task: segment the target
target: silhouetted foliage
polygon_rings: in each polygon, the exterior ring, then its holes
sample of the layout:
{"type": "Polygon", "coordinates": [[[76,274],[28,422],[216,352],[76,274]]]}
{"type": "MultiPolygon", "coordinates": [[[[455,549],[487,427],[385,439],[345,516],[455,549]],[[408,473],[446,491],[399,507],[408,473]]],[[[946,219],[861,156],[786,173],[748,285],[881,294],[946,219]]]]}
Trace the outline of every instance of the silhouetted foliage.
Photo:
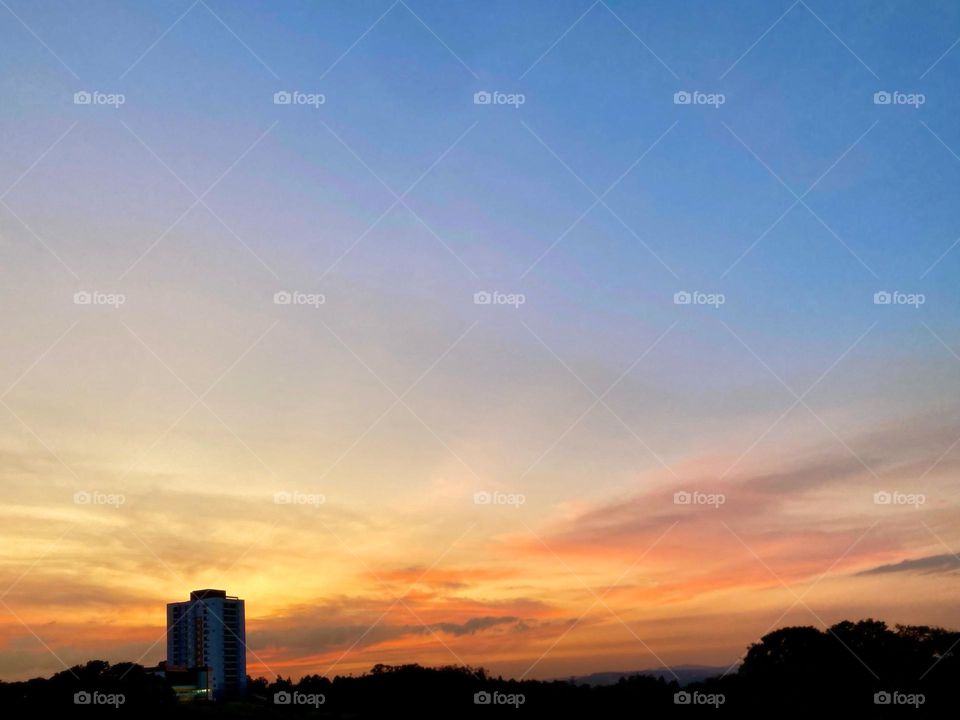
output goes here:
{"type": "Polygon", "coordinates": [[[730,704],[759,706],[772,703],[780,706],[861,707],[868,706],[881,713],[886,707],[873,701],[877,692],[890,695],[890,710],[904,710],[903,704],[922,702],[923,708],[949,707],[956,703],[951,693],[960,669],[953,648],[960,638],[960,633],[921,626],[898,626],[891,630],[884,622],[868,619],[857,622],[843,621],[823,631],[810,627],[788,627],[770,633],[750,646],[737,675],[743,686],[729,693],[730,704]]]}
{"type": "Polygon", "coordinates": [[[93,661],[45,679],[0,684],[0,707],[4,717],[56,709],[115,716],[126,713],[138,717],[264,717],[385,718],[400,714],[415,717],[475,717],[506,716],[631,718],[708,712],[710,716],[737,716],[803,709],[825,712],[856,711],[857,717],[909,713],[942,715],[955,707],[954,688],[960,678],[960,662],[955,653],[960,633],[924,626],[897,626],[892,629],[882,622],[869,619],[854,623],[845,621],[822,631],[812,627],[788,627],[771,632],[749,647],[738,670],[681,687],[676,681],[640,675],[623,677],[614,685],[592,686],[566,681],[507,680],[491,677],[484,669],[461,666],[375,665],[367,674],[330,678],[308,674],[295,683],[288,677],[248,679],[248,697],[241,702],[177,704],[167,681],[136,664],[93,661]],[[75,705],[74,694],[80,692],[121,693],[126,701],[118,708],[75,705]]]}
{"type": "Polygon", "coordinates": [[[38,678],[23,682],[7,683],[0,682],[0,709],[19,708],[43,714],[56,708],[70,707],[72,714],[99,714],[107,710],[128,712],[137,714],[173,708],[175,701],[173,690],[164,678],[146,672],[142,665],[131,663],[111,664],[105,661],[94,660],[55,674],[48,679],[38,678]],[[105,701],[96,707],[92,702],[95,693],[100,695],[95,699],[105,701]],[[110,703],[111,698],[119,699],[120,695],[122,700],[119,705],[110,703]],[[84,692],[91,700],[90,704],[83,704],[84,692]]]}

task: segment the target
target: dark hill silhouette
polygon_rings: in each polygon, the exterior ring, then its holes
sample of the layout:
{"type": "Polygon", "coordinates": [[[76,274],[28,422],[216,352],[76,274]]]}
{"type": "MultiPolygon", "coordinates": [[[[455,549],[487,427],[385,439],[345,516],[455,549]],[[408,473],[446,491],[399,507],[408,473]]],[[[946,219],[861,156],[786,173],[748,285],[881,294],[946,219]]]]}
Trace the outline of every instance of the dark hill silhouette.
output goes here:
{"type": "Polygon", "coordinates": [[[0,707],[5,717],[45,716],[51,712],[114,717],[262,717],[387,718],[399,715],[417,717],[629,717],[708,713],[708,717],[750,715],[802,709],[831,713],[856,712],[856,718],[901,715],[955,716],[960,665],[956,652],[960,639],[958,632],[924,626],[895,626],[868,619],[856,623],[844,621],[822,631],[812,627],[787,627],[770,633],[749,647],[738,671],[681,686],[675,681],[643,675],[628,676],[611,685],[593,686],[565,681],[522,681],[491,677],[484,669],[458,666],[378,665],[363,675],[329,679],[311,674],[295,683],[279,676],[273,683],[263,678],[250,679],[248,697],[236,702],[177,704],[172,689],[163,678],[146,672],[140,665],[93,661],[45,679],[0,684],[0,707]],[[119,707],[74,704],[75,693],[100,693],[100,698],[124,697],[119,707]]]}
{"type": "Polygon", "coordinates": [[[578,685],[602,686],[616,684],[620,679],[638,675],[661,677],[667,680],[674,679],[682,686],[722,674],[728,671],[728,666],[676,665],[669,668],[664,667],[630,671],[611,671],[597,672],[581,676],[573,676],[566,681],[578,685]]]}

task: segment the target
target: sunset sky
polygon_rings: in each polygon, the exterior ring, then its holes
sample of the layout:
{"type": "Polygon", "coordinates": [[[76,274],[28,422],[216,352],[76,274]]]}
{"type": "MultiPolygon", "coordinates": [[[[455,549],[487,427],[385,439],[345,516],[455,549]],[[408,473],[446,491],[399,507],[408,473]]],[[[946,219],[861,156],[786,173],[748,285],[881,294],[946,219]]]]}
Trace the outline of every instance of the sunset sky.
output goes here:
{"type": "Polygon", "coordinates": [[[137,2],[0,0],[0,680],[26,679],[94,658],[155,664],[165,657],[165,605],[198,588],[221,588],[246,600],[249,675],[363,672],[376,663],[477,664],[504,676],[544,678],[681,664],[733,665],[749,644],[776,627],[865,618],[960,628],[960,283],[960,6],[953,2],[709,2],[377,0],[257,3],[220,0],[137,2]],[[721,101],[675,103],[681,92],[721,101]],[[475,303],[482,292],[510,302],[475,303]],[[275,105],[276,92],[300,101],[275,105]]]}

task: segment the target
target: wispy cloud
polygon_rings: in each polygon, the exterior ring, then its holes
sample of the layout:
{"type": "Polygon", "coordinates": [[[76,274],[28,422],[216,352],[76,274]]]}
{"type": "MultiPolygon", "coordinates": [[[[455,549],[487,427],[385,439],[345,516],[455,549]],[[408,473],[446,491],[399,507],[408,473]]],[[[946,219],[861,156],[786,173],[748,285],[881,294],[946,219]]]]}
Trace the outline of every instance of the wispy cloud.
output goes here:
{"type": "Polygon", "coordinates": [[[951,554],[942,554],[916,558],[906,559],[896,563],[882,565],[859,572],[858,575],[880,575],[894,573],[917,573],[926,574],[953,573],[960,570],[960,558],[951,554]]]}

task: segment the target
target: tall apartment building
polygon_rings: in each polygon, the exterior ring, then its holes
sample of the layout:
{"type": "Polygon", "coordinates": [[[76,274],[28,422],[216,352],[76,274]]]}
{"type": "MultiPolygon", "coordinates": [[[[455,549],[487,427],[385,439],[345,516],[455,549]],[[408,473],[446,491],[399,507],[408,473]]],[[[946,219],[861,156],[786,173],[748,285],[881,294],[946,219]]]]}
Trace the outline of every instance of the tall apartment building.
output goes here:
{"type": "Polygon", "coordinates": [[[167,604],[167,668],[208,668],[213,699],[243,696],[246,689],[245,609],[243,600],[226,594],[224,590],[204,589],[191,592],[189,601],[167,604]]]}

